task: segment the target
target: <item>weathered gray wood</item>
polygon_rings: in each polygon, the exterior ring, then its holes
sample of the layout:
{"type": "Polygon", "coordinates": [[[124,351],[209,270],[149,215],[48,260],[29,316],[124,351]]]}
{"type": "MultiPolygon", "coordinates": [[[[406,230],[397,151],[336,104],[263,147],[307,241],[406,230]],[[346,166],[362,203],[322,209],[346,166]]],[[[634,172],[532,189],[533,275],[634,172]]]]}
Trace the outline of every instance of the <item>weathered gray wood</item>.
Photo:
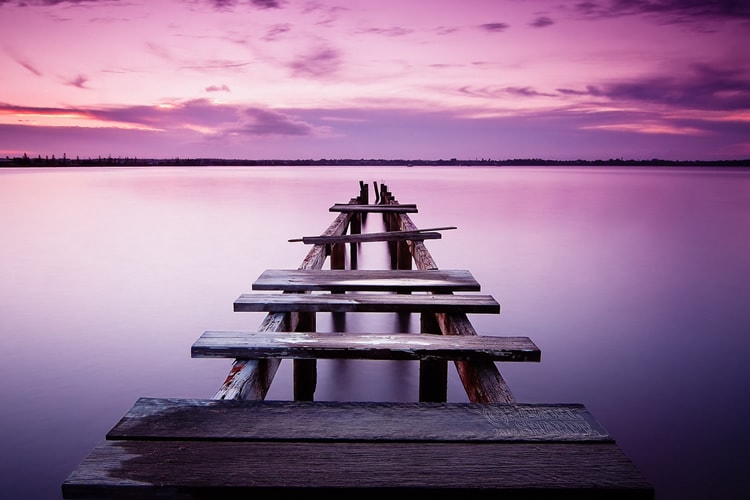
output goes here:
{"type": "Polygon", "coordinates": [[[420,231],[410,232],[392,231],[390,232],[368,233],[352,234],[337,236],[309,236],[298,239],[290,239],[289,242],[296,242],[300,241],[306,244],[330,244],[353,243],[375,242],[409,240],[441,239],[442,235],[437,232],[426,232],[420,231]]]}
{"type": "MultiPolygon", "coordinates": [[[[469,400],[476,403],[499,402],[515,402],[515,397],[494,363],[481,360],[477,361],[455,361],[456,368],[469,400]]],[[[436,319],[444,335],[465,335],[472,336],[477,334],[473,326],[464,313],[457,313],[451,314],[435,313],[436,319]]],[[[407,241],[417,269],[424,270],[437,269],[437,264],[422,241],[407,241]]],[[[408,231],[417,228],[407,213],[397,214],[399,229],[408,231]]]]}
{"type": "Polygon", "coordinates": [[[401,493],[411,498],[446,498],[451,494],[457,498],[550,499],[654,499],[654,490],[619,448],[613,443],[422,443],[175,441],[130,441],[107,441],[97,447],[63,483],[62,491],[64,499],[99,498],[275,498],[294,498],[317,493],[329,498],[350,498],[354,495],[390,495],[401,493]]]}
{"type": "Polygon", "coordinates": [[[272,441],[342,441],[459,442],[612,442],[612,438],[582,404],[504,404],[376,402],[229,401],[168,398],[140,398],[107,435],[107,439],[251,440],[272,441]]]}
{"type": "MultiPolygon", "coordinates": [[[[223,384],[213,397],[217,399],[242,399],[247,400],[264,399],[268,391],[282,359],[244,360],[239,359],[234,361],[233,365],[223,384]]],[[[277,313],[273,312],[268,314],[258,329],[260,331],[269,331],[292,330],[296,329],[298,318],[296,313],[281,312],[277,313]]],[[[303,260],[298,269],[321,269],[325,263],[327,257],[325,245],[314,245],[303,260]]],[[[351,213],[341,213],[336,217],[323,234],[328,235],[335,235],[344,233],[352,217],[351,213]]],[[[352,199],[350,203],[356,203],[357,199],[352,199]]]]}
{"type": "Polygon", "coordinates": [[[540,349],[527,337],[505,337],[483,336],[464,337],[423,334],[332,333],[312,332],[261,332],[239,331],[207,331],[192,345],[191,354],[193,358],[218,357],[229,357],[255,359],[263,358],[328,359],[416,360],[425,359],[437,359],[458,360],[481,359],[499,361],[540,361],[540,349]]]}
{"type": "Polygon", "coordinates": [[[379,291],[402,292],[425,291],[480,291],[480,285],[468,270],[433,270],[427,271],[405,270],[316,270],[268,269],[264,271],[252,285],[252,290],[311,291],[334,291],[338,292],[357,291],[379,291]]]}
{"type": "Polygon", "coordinates": [[[234,303],[234,311],[239,312],[386,312],[449,312],[498,314],[501,308],[492,296],[476,294],[459,295],[441,294],[414,294],[410,295],[369,293],[331,294],[326,293],[316,294],[258,293],[256,294],[242,294],[234,303]]]}
{"type": "Polygon", "coordinates": [[[370,204],[366,205],[362,204],[336,204],[329,208],[329,211],[334,212],[352,213],[356,212],[361,213],[417,213],[418,211],[416,205],[412,204],[388,205],[376,205],[370,204]]]}
{"type": "Polygon", "coordinates": [[[653,488],[582,404],[515,404],[234,401],[141,398],[82,463],[68,476],[62,487],[64,499],[99,498],[239,498],[243,496],[322,493],[342,499],[353,494],[409,492],[410,497],[425,498],[448,494],[510,498],[653,498],[653,488]]]}
{"type": "MultiPolygon", "coordinates": [[[[255,360],[243,359],[236,359],[228,375],[220,388],[213,397],[217,399],[227,399],[260,400],[264,399],[277,372],[281,359],[268,358],[255,360]]],[[[295,330],[298,320],[298,313],[271,313],[266,316],[257,331],[266,331],[270,332],[284,330],[295,330]]]]}

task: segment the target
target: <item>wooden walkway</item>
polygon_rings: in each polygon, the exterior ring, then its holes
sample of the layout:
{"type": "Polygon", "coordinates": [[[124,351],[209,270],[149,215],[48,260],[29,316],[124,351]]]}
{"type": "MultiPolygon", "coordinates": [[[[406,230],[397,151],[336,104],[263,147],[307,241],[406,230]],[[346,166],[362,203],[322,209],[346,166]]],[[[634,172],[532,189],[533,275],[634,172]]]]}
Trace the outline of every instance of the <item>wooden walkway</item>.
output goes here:
{"type": "Polygon", "coordinates": [[[290,498],[312,493],[340,499],[359,494],[404,494],[418,499],[453,494],[475,498],[654,498],[653,487],[582,404],[524,404],[516,401],[497,368],[498,362],[540,362],[541,350],[527,337],[478,336],[466,314],[498,314],[501,308],[491,295],[478,293],[481,288],[468,270],[439,270],[424,244],[424,235],[409,218],[417,205],[400,205],[384,185],[375,190],[377,204],[369,204],[367,185],[360,182],[360,196],[330,209],[340,214],[316,242],[301,241],[313,245],[298,269],[268,269],[234,302],[235,311],[267,311],[267,316],[254,331],[205,331],[191,347],[192,357],[224,357],[234,359],[229,375],[212,399],[140,399],[61,485],[65,499],[104,498],[290,498]],[[412,360],[419,363],[419,402],[315,402],[316,359],[361,359],[412,360]],[[328,333],[314,331],[317,312],[420,314],[421,333],[328,333]],[[388,241],[393,269],[356,270],[357,246],[366,241],[388,241]],[[265,398],[282,358],[294,363],[294,401],[269,401],[265,398]],[[447,403],[447,363],[454,363],[470,403],[447,403]],[[382,214],[388,230],[371,239],[343,237],[361,235],[362,219],[368,213],[382,214]],[[350,268],[346,270],[346,245],[350,245],[350,268]]]}

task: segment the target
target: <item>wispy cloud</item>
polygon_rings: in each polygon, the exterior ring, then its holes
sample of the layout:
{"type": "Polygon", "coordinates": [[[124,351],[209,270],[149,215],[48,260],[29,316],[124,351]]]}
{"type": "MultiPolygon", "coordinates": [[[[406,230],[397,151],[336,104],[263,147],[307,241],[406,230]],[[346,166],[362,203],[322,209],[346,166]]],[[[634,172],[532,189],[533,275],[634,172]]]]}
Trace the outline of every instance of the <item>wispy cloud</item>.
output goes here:
{"type": "Polygon", "coordinates": [[[507,24],[500,22],[496,22],[492,23],[486,23],[478,26],[483,30],[490,32],[502,32],[507,30],[511,26],[507,24]]]}
{"type": "Polygon", "coordinates": [[[512,86],[499,86],[495,87],[489,86],[475,88],[470,86],[464,86],[457,89],[460,94],[472,97],[487,98],[493,99],[497,98],[506,97],[509,95],[527,97],[553,97],[555,94],[540,92],[529,86],[522,87],[512,86]]]}
{"type": "Polygon", "coordinates": [[[83,75],[79,75],[74,78],[66,81],[67,85],[75,87],[82,89],[86,89],[88,88],[86,84],[88,82],[88,78],[83,75]]]}
{"type": "Polygon", "coordinates": [[[341,65],[340,54],[339,50],[329,47],[319,47],[308,54],[299,56],[288,65],[291,70],[293,75],[299,77],[308,77],[319,78],[326,77],[337,72],[341,65]]]}
{"type": "Polygon", "coordinates": [[[203,72],[211,72],[217,70],[239,70],[252,64],[252,61],[247,61],[227,59],[203,59],[189,60],[175,55],[162,45],[152,42],[146,42],[146,46],[151,54],[158,58],[173,64],[181,69],[186,69],[203,72]]]}
{"type": "Polygon", "coordinates": [[[4,4],[14,4],[20,6],[49,6],[68,3],[71,4],[85,4],[108,3],[112,3],[112,0],[0,0],[0,7],[4,4]]]}
{"type": "Polygon", "coordinates": [[[206,93],[207,92],[231,92],[230,88],[226,85],[225,84],[221,85],[212,85],[210,86],[205,88],[206,93]]]}
{"type": "Polygon", "coordinates": [[[735,111],[750,110],[750,78],[741,70],[715,67],[707,65],[694,65],[688,74],[677,78],[670,75],[666,76],[659,75],[624,81],[612,82],[596,86],[590,85],[585,90],[557,89],[562,95],[588,95],[608,98],[614,102],[635,102],[690,109],[735,111]]]}
{"type": "Polygon", "coordinates": [[[301,150],[306,157],[382,158],[382,144],[389,144],[388,157],[435,159],[457,157],[522,158],[545,157],[563,159],[597,159],[623,155],[629,158],[730,159],[747,152],[750,122],[741,123],[702,119],[702,115],[690,117],[665,115],[650,109],[605,111],[576,105],[567,108],[472,116],[464,110],[418,110],[383,106],[375,109],[290,109],[282,111],[263,108],[216,105],[206,101],[194,101],[172,106],[74,110],[58,108],[22,108],[0,104],[0,113],[59,114],[85,113],[142,123],[133,127],[53,127],[33,127],[13,122],[0,123],[0,136],[15,149],[31,153],[80,155],[101,154],[147,157],[216,157],[219,147],[221,157],[264,158],[286,157],[298,158],[301,150]],[[284,137],[285,153],[280,153],[268,137],[284,137]],[[722,147],[716,147],[715,138],[722,138],[722,147]]]}
{"type": "Polygon", "coordinates": [[[313,133],[314,129],[311,125],[279,112],[255,108],[247,108],[242,113],[242,117],[244,118],[242,126],[229,131],[249,135],[257,135],[261,136],[270,135],[297,136],[309,135],[313,133]]]}
{"type": "Polygon", "coordinates": [[[281,8],[284,2],[277,0],[251,0],[250,3],[257,7],[264,9],[281,8]]]}
{"type": "Polygon", "coordinates": [[[381,35],[391,37],[398,37],[408,35],[414,32],[413,30],[406,28],[401,27],[379,28],[373,27],[361,31],[361,33],[365,33],[381,35]]]}
{"type": "Polygon", "coordinates": [[[20,122],[23,117],[39,117],[96,121],[98,127],[117,127],[126,125],[130,128],[167,131],[171,130],[188,129],[210,134],[237,133],[260,136],[277,135],[301,136],[315,133],[315,127],[291,115],[278,111],[255,107],[214,103],[205,99],[197,99],[186,102],[153,106],[138,106],[103,108],[63,108],[18,106],[0,103],[0,115],[15,116],[20,122]]]}
{"type": "Polygon", "coordinates": [[[442,36],[447,35],[454,33],[458,31],[458,28],[454,27],[444,26],[439,26],[433,30],[438,35],[442,36]]]}
{"type": "Polygon", "coordinates": [[[529,24],[532,26],[538,28],[542,28],[550,26],[556,23],[550,17],[546,16],[538,16],[529,24]]]}
{"type": "MultiPolygon", "coordinates": [[[[243,2],[236,0],[207,0],[207,3],[216,10],[223,11],[232,10],[243,2]]],[[[284,2],[280,0],[250,0],[247,4],[260,9],[274,9],[281,8],[284,2]]]]}
{"type": "Polygon", "coordinates": [[[283,24],[276,24],[272,26],[268,29],[263,37],[263,40],[268,41],[275,41],[281,38],[285,33],[289,32],[292,28],[291,24],[285,23],[283,24]]]}
{"type": "Polygon", "coordinates": [[[14,48],[7,46],[3,47],[3,49],[10,58],[15,62],[36,76],[39,77],[43,76],[41,71],[32,63],[30,59],[23,56],[17,52],[14,48]]]}
{"type": "Polygon", "coordinates": [[[745,1],[727,0],[710,0],[706,1],[696,0],[603,0],[599,1],[584,1],[576,4],[575,9],[581,14],[591,17],[613,17],[648,14],[661,15],[666,22],[704,21],[709,18],[727,18],[750,19],[750,3],[745,1]]]}

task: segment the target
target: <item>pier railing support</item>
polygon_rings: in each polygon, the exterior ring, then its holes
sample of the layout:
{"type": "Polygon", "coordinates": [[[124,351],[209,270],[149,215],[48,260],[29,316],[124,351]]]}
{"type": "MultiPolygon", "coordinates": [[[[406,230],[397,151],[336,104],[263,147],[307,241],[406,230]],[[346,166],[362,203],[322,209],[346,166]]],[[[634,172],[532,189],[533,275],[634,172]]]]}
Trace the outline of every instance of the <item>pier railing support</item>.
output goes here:
{"type": "MultiPolygon", "coordinates": [[[[213,399],[264,400],[280,364],[281,360],[277,358],[270,358],[261,360],[247,360],[239,359],[235,360],[231,369],[220,389],[214,394],[213,399]]],[[[294,331],[298,329],[299,313],[269,313],[259,327],[257,331],[294,331]]],[[[326,245],[313,245],[306,255],[298,269],[322,269],[327,258],[326,245]]],[[[352,213],[340,213],[322,235],[327,236],[336,236],[344,234],[351,219],[352,213]]],[[[356,204],[358,199],[351,199],[350,203],[356,204]]]]}
{"type": "MultiPolygon", "coordinates": [[[[493,362],[467,361],[454,361],[456,368],[470,402],[480,403],[501,402],[513,403],[515,399],[508,385],[493,362]]],[[[434,317],[443,335],[477,335],[476,331],[465,314],[457,314],[435,313],[434,317]]],[[[406,240],[408,246],[416,268],[420,270],[439,269],[423,241],[414,241],[406,240]]],[[[418,229],[407,213],[396,214],[398,222],[397,229],[404,231],[413,231],[418,229]]],[[[392,195],[384,188],[381,193],[382,202],[388,204],[398,203],[392,195]]]]}

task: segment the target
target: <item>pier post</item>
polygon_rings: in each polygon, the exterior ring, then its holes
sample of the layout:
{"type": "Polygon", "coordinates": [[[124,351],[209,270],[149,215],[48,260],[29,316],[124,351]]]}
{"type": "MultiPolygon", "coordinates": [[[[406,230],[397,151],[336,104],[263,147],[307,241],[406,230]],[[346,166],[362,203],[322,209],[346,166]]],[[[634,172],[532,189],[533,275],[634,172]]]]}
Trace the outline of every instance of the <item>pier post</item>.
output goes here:
{"type": "MultiPolygon", "coordinates": [[[[317,359],[296,359],[293,361],[294,401],[313,401],[317,382],[317,359]]],[[[316,313],[312,312],[299,313],[299,320],[296,331],[311,332],[316,331],[316,313]]]]}
{"type": "MultiPolygon", "coordinates": [[[[447,402],[447,397],[448,364],[446,360],[421,360],[419,374],[419,402],[447,402]]],[[[422,313],[420,316],[420,329],[422,333],[441,335],[440,327],[434,314],[428,313],[422,313]]]]}

